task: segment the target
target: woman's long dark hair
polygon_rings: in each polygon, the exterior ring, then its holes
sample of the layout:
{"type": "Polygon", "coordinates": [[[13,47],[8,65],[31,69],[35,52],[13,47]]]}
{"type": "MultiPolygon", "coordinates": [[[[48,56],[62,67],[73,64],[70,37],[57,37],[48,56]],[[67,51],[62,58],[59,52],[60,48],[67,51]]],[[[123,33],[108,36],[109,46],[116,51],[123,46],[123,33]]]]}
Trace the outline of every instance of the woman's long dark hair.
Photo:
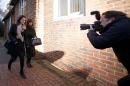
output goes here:
{"type": "Polygon", "coordinates": [[[27,22],[27,27],[33,27],[33,20],[32,19],[28,19],[27,22]],[[31,21],[32,25],[30,26],[29,24],[31,21]]]}
{"type": "Polygon", "coordinates": [[[23,18],[27,18],[23,15],[20,15],[17,21],[17,24],[20,24],[20,20],[23,18]]]}
{"type": "Polygon", "coordinates": [[[110,18],[115,17],[113,18],[117,19],[121,17],[126,17],[128,15],[120,11],[110,10],[112,11],[107,11],[102,14],[103,16],[104,14],[106,18],[110,18]]]}
{"type": "Polygon", "coordinates": [[[29,34],[34,34],[32,35],[36,36],[36,34],[33,24],[33,20],[32,19],[28,19],[27,22],[27,27],[26,32],[29,34]],[[32,25],[29,25],[29,23],[32,23],[32,25]]]}

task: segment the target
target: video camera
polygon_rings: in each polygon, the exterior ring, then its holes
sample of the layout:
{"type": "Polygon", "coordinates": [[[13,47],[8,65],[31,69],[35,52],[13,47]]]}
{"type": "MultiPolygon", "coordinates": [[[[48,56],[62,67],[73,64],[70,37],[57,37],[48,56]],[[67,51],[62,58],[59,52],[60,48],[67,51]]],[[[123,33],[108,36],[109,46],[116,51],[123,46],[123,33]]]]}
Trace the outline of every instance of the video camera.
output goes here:
{"type": "Polygon", "coordinates": [[[95,17],[97,21],[94,22],[94,24],[81,24],[80,27],[81,29],[79,30],[86,30],[91,28],[91,27],[96,31],[101,31],[103,27],[101,26],[100,17],[100,12],[98,11],[93,11],[89,14],[94,15],[95,15],[95,17]]]}

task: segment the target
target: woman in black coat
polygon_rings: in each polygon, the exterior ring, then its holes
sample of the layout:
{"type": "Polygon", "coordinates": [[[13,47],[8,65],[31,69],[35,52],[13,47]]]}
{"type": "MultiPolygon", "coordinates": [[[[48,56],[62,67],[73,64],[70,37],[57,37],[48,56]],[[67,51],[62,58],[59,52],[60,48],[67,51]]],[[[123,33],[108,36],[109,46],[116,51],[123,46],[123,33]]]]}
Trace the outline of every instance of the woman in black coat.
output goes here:
{"type": "Polygon", "coordinates": [[[27,67],[31,68],[32,66],[31,61],[32,57],[36,56],[35,55],[35,48],[33,44],[32,46],[32,40],[35,36],[36,38],[36,33],[34,29],[32,20],[30,19],[28,19],[27,23],[27,27],[25,33],[25,42],[26,48],[27,62],[26,60],[27,67]]]}
{"type": "Polygon", "coordinates": [[[26,17],[23,15],[22,15],[18,18],[17,23],[18,24],[13,24],[10,29],[9,34],[9,38],[11,42],[11,45],[9,51],[10,56],[11,54],[11,59],[10,59],[8,64],[8,68],[11,72],[11,66],[12,64],[16,59],[18,56],[20,60],[20,76],[25,79],[26,77],[24,73],[24,59],[25,53],[24,38],[24,33],[26,28],[25,21],[26,21],[26,17]]]}

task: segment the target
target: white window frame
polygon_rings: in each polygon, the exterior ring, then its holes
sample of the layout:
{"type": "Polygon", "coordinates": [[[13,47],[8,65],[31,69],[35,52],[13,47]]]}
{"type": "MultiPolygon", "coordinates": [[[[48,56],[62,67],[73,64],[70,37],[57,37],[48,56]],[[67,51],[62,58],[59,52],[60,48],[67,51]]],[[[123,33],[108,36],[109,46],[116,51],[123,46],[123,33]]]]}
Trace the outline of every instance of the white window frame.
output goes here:
{"type": "Polygon", "coordinates": [[[53,11],[54,15],[53,16],[54,21],[61,20],[74,18],[79,17],[85,16],[85,0],[80,0],[80,11],[79,12],[71,13],[70,12],[70,0],[68,0],[68,15],[66,16],[59,16],[60,11],[58,7],[59,7],[59,0],[54,0],[53,11]]]}
{"type": "Polygon", "coordinates": [[[12,19],[10,15],[9,19],[8,28],[9,31],[12,23],[12,19]]]}
{"type": "Polygon", "coordinates": [[[19,0],[19,15],[24,15],[25,5],[26,7],[26,1],[24,0],[19,0]]]}

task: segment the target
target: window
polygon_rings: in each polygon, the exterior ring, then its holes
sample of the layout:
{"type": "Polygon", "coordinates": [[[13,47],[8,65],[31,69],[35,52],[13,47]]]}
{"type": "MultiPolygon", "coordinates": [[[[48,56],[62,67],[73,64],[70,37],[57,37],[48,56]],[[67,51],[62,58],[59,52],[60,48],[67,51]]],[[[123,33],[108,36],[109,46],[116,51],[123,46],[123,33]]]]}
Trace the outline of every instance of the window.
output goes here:
{"type": "Polygon", "coordinates": [[[75,16],[84,15],[85,15],[85,0],[54,0],[54,17],[57,18],[64,18],[62,17],[66,18],[64,17],[70,17],[71,18],[75,16]]]}
{"type": "Polygon", "coordinates": [[[13,18],[9,17],[8,27],[9,31],[12,23],[12,19],[13,18]]]}
{"type": "Polygon", "coordinates": [[[73,13],[80,12],[80,0],[70,0],[70,13],[73,13]]]}
{"type": "Polygon", "coordinates": [[[66,0],[59,0],[59,4],[58,2],[59,8],[58,6],[59,12],[59,16],[65,16],[69,13],[67,12],[68,8],[68,1],[66,0]]]}
{"type": "Polygon", "coordinates": [[[19,15],[23,15],[24,14],[24,10],[26,5],[26,1],[24,0],[19,0],[19,15]]]}

